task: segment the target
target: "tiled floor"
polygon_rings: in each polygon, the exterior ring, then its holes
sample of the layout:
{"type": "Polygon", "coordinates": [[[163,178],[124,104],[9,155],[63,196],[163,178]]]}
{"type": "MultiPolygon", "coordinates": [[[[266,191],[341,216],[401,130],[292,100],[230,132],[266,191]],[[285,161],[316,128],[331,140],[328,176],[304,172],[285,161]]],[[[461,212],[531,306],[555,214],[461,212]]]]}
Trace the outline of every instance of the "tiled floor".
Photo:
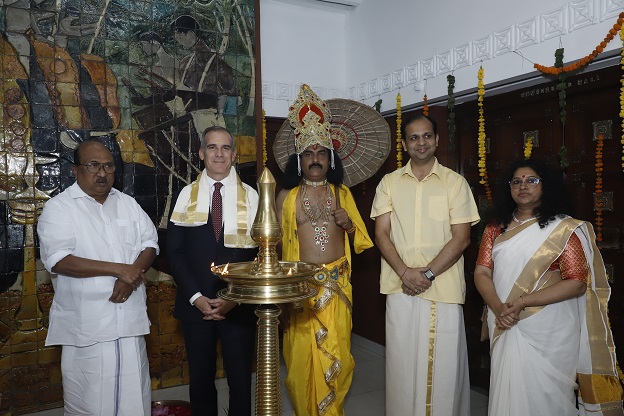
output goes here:
{"type": "MultiPolygon", "coordinates": [[[[351,416],[383,416],[385,407],[385,393],[384,348],[381,346],[356,335],[353,335],[352,344],[352,351],[356,364],[352,385],[345,402],[345,414],[351,416]]],[[[188,391],[188,385],[153,391],[153,400],[189,400],[188,391]]],[[[472,389],[471,400],[471,416],[487,416],[488,397],[472,389]]],[[[226,416],[225,409],[228,403],[228,390],[225,378],[217,381],[219,395],[220,411],[219,416],[226,416]]],[[[282,414],[290,416],[292,412],[292,405],[283,384],[285,376],[285,369],[282,365],[282,414]]],[[[63,416],[62,408],[36,413],[25,416],[63,416]]]]}

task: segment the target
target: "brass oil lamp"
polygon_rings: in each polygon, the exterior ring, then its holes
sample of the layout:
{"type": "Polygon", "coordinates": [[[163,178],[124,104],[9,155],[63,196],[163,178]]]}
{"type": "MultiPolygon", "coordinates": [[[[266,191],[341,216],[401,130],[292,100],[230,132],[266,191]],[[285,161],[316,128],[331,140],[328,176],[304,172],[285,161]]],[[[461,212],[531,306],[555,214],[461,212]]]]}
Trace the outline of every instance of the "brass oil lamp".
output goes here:
{"type": "Polygon", "coordinates": [[[309,286],[308,280],[322,269],[319,265],[301,262],[278,261],[276,247],[283,235],[281,224],[278,220],[275,205],[275,193],[276,181],[266,166],[257,182],[259,195],[259,206],[251,231],[251,237],[259,246],[258,258],[252,262],[231,263],[212,267],[212,272],[228,283],[228,287],[218,293],[221,298],[242,303],[259,305],[254,313],[258,316],[258,338],[256,388],[256,416],[281,416],[280,362],[279,355],[278,320],[280,310],[277,304],[296,302],[313,296],[318,292],[309,286]]]}

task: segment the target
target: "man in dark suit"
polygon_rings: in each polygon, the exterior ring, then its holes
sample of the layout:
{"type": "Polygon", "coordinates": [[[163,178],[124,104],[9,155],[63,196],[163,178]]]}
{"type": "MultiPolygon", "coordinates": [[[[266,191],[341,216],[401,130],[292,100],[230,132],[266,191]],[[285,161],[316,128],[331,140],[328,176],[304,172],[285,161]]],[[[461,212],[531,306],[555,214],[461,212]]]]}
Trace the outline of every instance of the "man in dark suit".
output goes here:
{"type": "Polygon", "coordinates": [[[210,271],[211,265],[253,260],[257,253],[256,245],[249,235],[258,207],[258,194],[253,188],[241,182],[232,164],[236,157],[233,137],[225,128],[214,126],[205,130],[202,135],[199,156],[205,167],[197,180],[183,188],[178,197],[168,225],[167,238],[167,257],[177,288],[174,316],[182,322],[190,374],[190,399],[194,416],[218,416],[216,381],[217,341],[221,340],[224,368],[227,375],[229,390],[229,416],[249,416],[251,412],[251,381],[252,363],[255,341],[255,318],[252,305],[238,305],[234,302],[219,298],[217,293],[227,285],[210,271]],[[246,224],[238,219],[247,218],[246,224]]]}

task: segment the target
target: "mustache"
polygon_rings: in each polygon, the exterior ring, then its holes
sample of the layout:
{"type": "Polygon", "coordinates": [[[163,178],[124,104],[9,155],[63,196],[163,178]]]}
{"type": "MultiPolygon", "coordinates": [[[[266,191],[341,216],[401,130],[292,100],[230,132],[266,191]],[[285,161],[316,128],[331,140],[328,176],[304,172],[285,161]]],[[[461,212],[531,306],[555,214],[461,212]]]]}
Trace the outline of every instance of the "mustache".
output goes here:
{"type": "Polygon", "coordinates": [[[321,168],[322,170],[323,166],[319,163],[315,163],[317,162],[310,164],[308,167],[308,168],[317,167],[321,168]]]}

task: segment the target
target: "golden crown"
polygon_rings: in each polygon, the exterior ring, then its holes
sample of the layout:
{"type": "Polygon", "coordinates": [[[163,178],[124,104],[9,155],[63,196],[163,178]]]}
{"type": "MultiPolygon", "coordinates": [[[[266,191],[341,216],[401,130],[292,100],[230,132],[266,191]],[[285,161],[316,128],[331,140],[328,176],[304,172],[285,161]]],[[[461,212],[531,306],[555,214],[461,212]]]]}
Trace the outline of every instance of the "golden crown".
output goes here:
{"type": "Polygon", "coordinates": [[[291,126],[294,130],[295,138],[295,150],[298,155],[308,147],[317,144],[329,149],[333,148],[330,135],[331,119],[331,113],[329,108],[325,102],[307,85],[303,84],[297,97],[289,109],[289,113],[288,117],[291,126]]]}

